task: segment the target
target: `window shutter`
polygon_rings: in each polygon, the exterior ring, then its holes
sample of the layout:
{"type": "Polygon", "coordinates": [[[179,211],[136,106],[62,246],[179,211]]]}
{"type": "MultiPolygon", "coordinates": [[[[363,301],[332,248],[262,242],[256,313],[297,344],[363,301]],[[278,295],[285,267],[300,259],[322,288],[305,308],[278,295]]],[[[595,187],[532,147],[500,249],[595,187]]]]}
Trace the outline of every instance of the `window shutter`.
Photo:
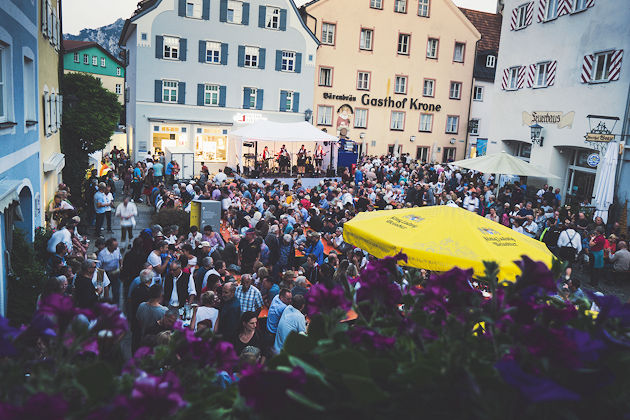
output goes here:
{"type": "Polygon", "coordinates": [[[197,87],[197,105],[200,106],[204,106],[204,102],[205,86],[204,84],[198,84],[197,87]]]}
{"type": "Polygon", "coordinates": [[[547,81],[546,86],[550,86],[554,85],[555,81],[556,73],[557,61],[553,60],[555,61],[551,61],[548,65],[547,72],[547,81]]]}
{"type": "Polygon", "coordinates": [[[207,20],[209,20],[210,14],[210,0],[203,0],[203,6],[202,15],[202,19],[207,20]]]}
{"type": "Polygon", "coordinates": [[[538,22],[544,22],[544,19],[545,11],[548,0],[539,0],[538,17],[538,22]]]}
{"type": "Polygon", "coordinates": [[[47,7],[46,9],[47,0],[41,0],[41,27],[42,35],[46,36],[47,30],[47,12],[46,14],[47,7]]]}
{"type": "Polygon", "coordinates": [[[179,52],[179,57],[180,61],[186,61],[187,55],[187,39],[183,38],[181,38],[179,44],[180,51],[179,52]]]}
{"type": "Polygon", "coordinates": [[[282,50],[276,50],[276,55],[275,70],[277,71],[281,71],[282,67],[282,50]]]}
{"type": "Polygon", "coordinates": [[[623,54],[623,50],[618,50],[613,53],[609,73],[609,80],[614,81],[619,80],[620,76],[621,67],[623,54]]]}
{"type": "Polygon", "coordinates": [[[266,7],[260,4],[259,9],[258,22],[258,26],[261,28],[265,28],[266,24],[266,7]]]}
{"type": "Polygon", "coordinates": [[[51,111],[50,109],[51,121],[51,132],[56,133],[58,129],[57,118],[57,103],[56,94],[51,94],[50,101],[50,105],[51,111]]]}
{"type": "Polygon", "coordinates": [[[223,85],[219,87],[219,106],[221,107],[225,107],[226,105],[226,87],[227,86],[223,85]]]}
{"type": "Polygon", "coordinates": [[[45,13],[47,14],[47,30],[46,34],[48,39],[52,38],[52,18],[51,20],[52,14],[52,9],[51,5],[50,0],[46,0],[46,9],[45,13]]]}
{"type": "Polygon", "coordinates": [[[44,122],[45,134],[48,135],[50,134],[50,106],[49,108],[50,100],[49,94],[48,92],[44,92],[43,100],[44,114],[44,122]]]}
{"type": "Polygon", "coordinates": [[[302,61],[302,53],[296,53],[295,58],[295,72],[297,73],[301,73],[302,61]]]}
{"type": "Polygon", "coordinates": [[[517,14],[518,8],[516,7],[512,9],[510,25],[510,29],[513,30],[515,30],[517,25],[517,14]]]}
{"type": "Polygon", "coordinates": [[[228,0],[220,0],[220,21],[223,22],[227,22],[227,12],[228,0]]]}
{"type": "Polygon", "coordinates": [[[240,67],[244,67],[245,59],[245,46],[238,45],[238,66],[240,67]]]}
{"type": "Polygon", "coordinates": [[[156,58],[161,59],[163,58],[164,44],[163,36],[156,36],[156,49],[155,54],[156,58]]]}
{"type": "Polygon", "coordinates": [[[525,21],[526,26],[527,26],[531,25],[533,21],[534,3],[535,2],[530,2],[529,4],[528,2],[526,13],[526,23],[525,21]]]}
{"type": "Polygon", "coordinates": [[[185,104],[185,89],[186,85],[185,82],[179,82],[178,85],[178,104],[185,104]]]}
{"type": "Polygon", "coordinates": [[[570,13],[572,9],[572,1],[574,0],[559,0],[558,9],[558,16],[561,16],[565,15],[570,14],[570,13]]]}
{"type": "Polygon", "coordinates": [[[524,87],[525,77],[526,67],[524,66],[520,66],[519,68],[518,79],[518,83],[517,88],[520,89],[524,87]]]}
{"type": "Polygon", "coordinates": [[[221,58],[220,58],[222,66],[223,65],[227,65],[228,59],[228,44],[226,43],[221,43],[221,58]]]}
{"type": "Polygon", "coordinates": [[[241,23],[244,25],[249,25],[249,18],[250,4],[246,2],[243,2],[242,7],[242,19],[241,23]]]}
{"type": "Polygon", "coordinates": [[[58,100],[58,105],[57,109],[58,117],[57,119],[59,127],[63,126],[62,125],[63,107],[63,95],[59,95],[57,96],[58,100]]]}
{"type": "Polygon", "coordinates": [[[200,40],[199,43],[199,62],[201,63],[205,63],[206,61],[206,41],[200,40]]]}
{"type": "Polygon", "coordinates": [[[54,106],[55,116],[54,121],[55,119],[55,130],[53,131],[57,132],[61,125],[60,119],[59,118],[60,114],[59,105],[60,107],[59,95],[55,95],[54,106]]]}
{"type": "Polygon", "coordinates": [[[162,84],[162,80],[155,80],[154,91],[154,102],[159,103],[163,102],[162,101],[162,88],[163,90],[162,84]]]}
{"type": "Polygon", "coordinates": [[[52,21],[53,26],[52,24],[52,44],[56,49],[58,37],[58,22],[55,15],[53,13],[51,21],[52,21]]]}
{"type": "Polygon", "coordinates": [[[186,0],[179,0],[178,3],[178,15],[184,17],[186,16],[186,0]]]}
{"type": "Polygon", "coordinates": [[[531,88],[534,84],[534,80],[536,65],[534,64],[532,64],[528,66],[527,77],[527,87],[531,88]]]}
{"type": "Polygon", "coordinates": [[[259,59],[258,63],[259,63],[258,67],[261,69],[263,69],[265,68],[266,58],[266,49],[264,48],[260,48],[259,51],[259,59]]]}
{"type": "Polygon", "coordinates": [[[594,55],[586,55],[583,59],[582,65],[581,76],[581,83],[590,83],[592,79],[592,75],[594,59],[594,55]]]}
{"type": "Polygon", "coordinates": [[[287,92],[283,90],[281,90],[280,95],[280,104],[279,111],[281,112],[285,112],[286,110],[286,104],[287,96],[287,92]]]}
{"type": "Polygon", "coordinates": [[[287,15],[287,10],[285,9],[281,9],[280,14],[280,24],[279,26],[280,30],[285,31],[286,31],[287,15]]]}
{"type": "Polygon", "coordinates": [[[257,90],[256,109],[258,110],[262,110],[263,108],[263,101],[264,93],[263,89],[259,89],[257,90]]]}
{"type": "Polygon", "coordinates": [[[246,87],[243,90],[243,103],[242,105],[243,109],[250,109],[251,89],[246,87]]]}
{"type": "Polygon", "coordinates": [[[504,69],[503,72],[502,80],[501,85],[501,89],[506,90],[508,85],[509,75],[509,69],[504,69]]]}
{"type": "Polygon", "coordinates": [[[298,111],[299,113],[299,99],[300,95],[298,92],[294,92],[293,95],[293,109],[292,111],[297,113],[298,111]]]}
{"type": "Polygon", "coordinates": [[[594,6],[595,2],[595,0],[587,0],[586,3],[586,7],[589,8],[594,6]]]}

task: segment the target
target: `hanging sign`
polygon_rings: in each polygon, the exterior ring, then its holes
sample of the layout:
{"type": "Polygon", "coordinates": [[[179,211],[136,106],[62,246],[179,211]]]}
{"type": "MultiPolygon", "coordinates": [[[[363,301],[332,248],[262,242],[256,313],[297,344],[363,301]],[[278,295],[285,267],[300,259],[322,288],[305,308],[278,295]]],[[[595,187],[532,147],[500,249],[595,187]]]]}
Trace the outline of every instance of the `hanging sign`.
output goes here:
{"type": "Polygon", "coordinates": [[[615,136],[613,134],[597,133],[587,133],[585,136],[585,140],[588,142],[597,142],[608,143],[612,141],[613,141],[615,136]]]}
{"type": "Polygon", "coordinates": [[[560,111],[533,111],[531,114],[523,110],[522,115],[522,121],[523,125],[531,126],[533,124],[548,124],[557,125],[559,129],[566,127],[572,128],[575,112],[569,112],[565,114],[560,111]]]}
{"type": "Polygon", "coordinates": [[[600,155],[597,153],[591,153],[587,158],[587,164],[591,167],[597,167],[600,161],[600,155]]]}

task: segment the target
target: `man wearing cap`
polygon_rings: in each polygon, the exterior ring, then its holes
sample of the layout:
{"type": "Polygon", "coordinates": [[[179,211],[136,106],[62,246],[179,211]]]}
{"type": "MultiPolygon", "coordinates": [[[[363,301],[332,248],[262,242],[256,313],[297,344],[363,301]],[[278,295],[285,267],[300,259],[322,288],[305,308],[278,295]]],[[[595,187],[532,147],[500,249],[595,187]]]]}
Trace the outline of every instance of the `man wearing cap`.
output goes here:
{"type": "Polygon", "coordinates": [[[105,214],[108,210],[111,211],[110,202],[107,197],[106,190],[106,184],[102,182],[98,184],[98,191],[94,195],[94,206],[96,214],[96,222],[95,235],[100,236],[102,232],[102,226],[105,219],[105,214]]]}
{"type": "Polygon", "coordinates": [[[259,260],[261,252],[261,240],[256,236],[255,229],[251,228],[246,231],[245,238],[239,242],[239,264],[242,273],[251,274],[253,271],[254,264],[259,260]]]}

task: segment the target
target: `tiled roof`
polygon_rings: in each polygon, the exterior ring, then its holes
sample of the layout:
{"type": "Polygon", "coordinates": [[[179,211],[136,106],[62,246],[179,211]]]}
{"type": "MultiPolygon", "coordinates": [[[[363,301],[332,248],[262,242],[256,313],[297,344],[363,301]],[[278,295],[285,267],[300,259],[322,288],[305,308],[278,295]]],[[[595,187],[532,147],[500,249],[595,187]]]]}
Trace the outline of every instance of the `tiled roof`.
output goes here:
{"type": "Polygon", "coordinates": [[[152,6],[158,1],[156,0],[140,0],[137,5],[136,9],[133,13],[131,17],[132,18],[143,12],[152,6]]]}
{"type": "Polygon", "coordinates": [[[482,38],[479,42],[477,50],[480,51],[498,51],[501,29],[502,15],[463,8],[460,9],[481,34],[482,38]]]}
{"type": "Polygon", "coordinates": [[[92,46],[94,46],[99,45],[95,42],[91,41],[69,40],[65,39],[63,41],[63,47],[64,51],[68,52],[76,49],[80,49],[92,46]]]}

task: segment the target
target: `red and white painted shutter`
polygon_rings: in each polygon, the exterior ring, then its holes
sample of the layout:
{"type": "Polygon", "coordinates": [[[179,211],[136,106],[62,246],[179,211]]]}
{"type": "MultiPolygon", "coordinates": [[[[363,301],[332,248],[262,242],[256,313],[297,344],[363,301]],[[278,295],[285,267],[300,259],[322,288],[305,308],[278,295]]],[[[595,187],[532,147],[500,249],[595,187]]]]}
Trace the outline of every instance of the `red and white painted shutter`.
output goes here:
{"type": "Polygon", "coordinates": [[[595,0],[587,0],[586,3],[586,7],[589,8],[594,6],[595,2],[595,0]]]}
{"type": "Polygon", "coordinates": [[[548,0],[539,0],[538,15],[538,22],[542,22],[544,21],[545,11],[547,4],[548,0]]]}
{"type": "Polygon", "coordinates": [[[550,86],[554,85],[556,76],[557,61],[555,60],[550,62],[549,63],[547,67],[547,81],[546,86],[550,86]]]}
{"type": "Polygon", "coordinates": [[[530,64],[527,69],[527,87],[531,88],[534,84],[534,80],[536,65],[534,64],[530,64]]]}
{"type": "Polygon", "coordinates": [[[620,76],[621,67],[623,54],[623,50],[616,50],[613,54],[611,59],[611,63],[609,73],[609,80],[614,81],[619,80],[620,76]]]}
{"type": "Polygon", "coordinates": [[[518,77],[518,81],[517,88],[520,89],[524,87],[525,81],[526,66],[520,66],[519,69],[518,77]]]}
{"type": "Polygon", "coordinates": [[[501,88],[504,90],[506,90],[508,86],[509,74],[509,69],[505,69],[504,68],[502,77],[501,88]]]}
{"type": "Polygon", "coordinates": [[[559,0],[558,9],[558,16],[562,16],[565,15],[570,14],[573,8],[573,1],[571,0],[559,0]]]}
{"type": "Polygon", "coordinates": [[[512,9],[511,15],[510,26],[510,30],[515,30],[517,25],[517,17],[518,7],[517,9],[516,7],[512,9]]]}
{"type": "Polygon", "coordinates": [[[525,25],[527,26],[531,25],[533,20],[534,2],[530,2],[529,4],[528,2],[526,13],[526,20],[525,25]]]}
{"type": "Polygon", "coordinates": [[[594,55],[587,55],[583,57],[581,73],[581,83],[590,83],[592,79],[592,75],[594,62],[594,55]]]}

